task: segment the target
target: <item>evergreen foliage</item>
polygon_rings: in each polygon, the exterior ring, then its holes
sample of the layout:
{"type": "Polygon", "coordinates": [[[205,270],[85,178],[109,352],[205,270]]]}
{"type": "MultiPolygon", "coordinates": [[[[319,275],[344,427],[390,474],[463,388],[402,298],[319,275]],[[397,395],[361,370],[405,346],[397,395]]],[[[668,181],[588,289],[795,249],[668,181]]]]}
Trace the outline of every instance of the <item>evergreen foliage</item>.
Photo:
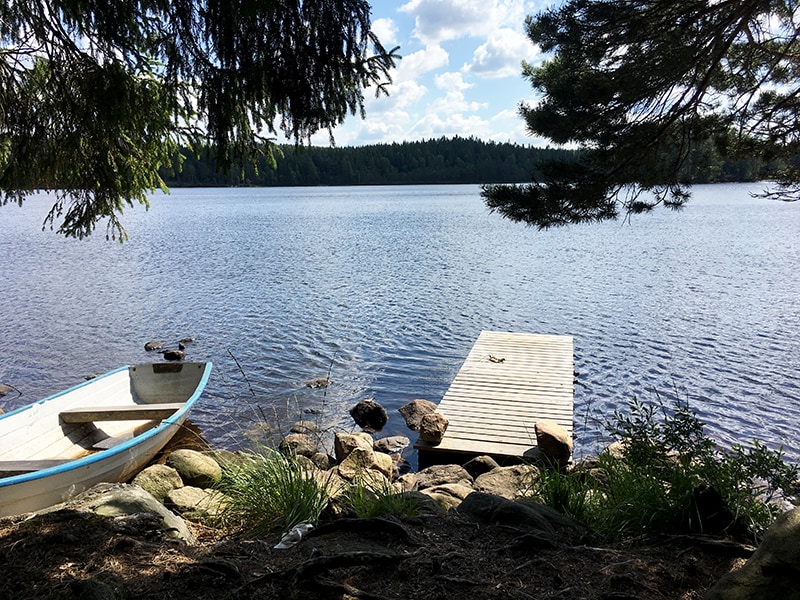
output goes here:
{"type": "Polygon", "coordinates": [[[531,184],[520,186],[486,186],[482,192],[489,208],[507,217],[541,227],[616,218],[620,214],[648,211],[661,204],[671,208],[681,208],[690,196],[688,186],[727,161],[732,178],[742,177],[741,169],[778,182],[768,196],[794,200],[800,197],[800,64],[796,0],[721,0],[713,3],[705,0],[570,0],[526,20],[528,37],[552,57],[540,65],[525,64],[522,72],[542,98],[536,105],[522,105],[520,111],[531,134],[580,148],[580,161],[548,161],[531,184]]]}
{"type": "Polygon", "coordinates": [[[82,237],[91,233],[99,220],[108,219],[108,234],[125,238],[118,213],[135,202],[146,204],[148,192],[165,186],[158,170],[179,160],[179,147],[213,146],[217,165],[244,169],[245,160],[272,162],[273,140],[279,131],[300,142],[322,128],[330,131],[349,114],[363,114],[366,88],[383,94],[397,55],[384,49],[371,30],[370,5],[366,0],[331,2],[327,0],[271,0],[116,0],[108,3],[90,0],[0,1],[0,204],[21,203],[34,189],[57,189],[57,201],[46,223],[68,236],[82,237]]]}

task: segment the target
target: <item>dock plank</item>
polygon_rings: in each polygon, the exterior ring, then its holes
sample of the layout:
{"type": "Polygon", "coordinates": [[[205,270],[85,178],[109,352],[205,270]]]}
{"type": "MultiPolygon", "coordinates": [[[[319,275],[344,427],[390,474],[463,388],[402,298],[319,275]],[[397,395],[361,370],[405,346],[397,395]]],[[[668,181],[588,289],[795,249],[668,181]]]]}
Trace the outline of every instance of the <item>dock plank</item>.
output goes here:
{"type": "Polygon", "coordinates": [[[513,457],[522,456],[536,446],[534,427],[535,421],[545,419],[557,422],[571,433],[573,429],[574,367],[573,338],[569,336],[482,331],[437,408],[449,419],[449,427],[439,445],[417,440],[414,447],[422,451],[479,454],[513,457]]]}

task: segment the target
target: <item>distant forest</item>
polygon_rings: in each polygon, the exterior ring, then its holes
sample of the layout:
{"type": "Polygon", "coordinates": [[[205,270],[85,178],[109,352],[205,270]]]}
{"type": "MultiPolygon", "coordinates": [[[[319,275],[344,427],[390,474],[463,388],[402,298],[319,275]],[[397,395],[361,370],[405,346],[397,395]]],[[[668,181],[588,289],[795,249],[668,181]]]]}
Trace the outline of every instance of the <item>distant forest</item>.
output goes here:
{"type": "MultiPolygon", "coordinates": [[[[243,175],[238,165],[224,173],[217,170],[209,149],[203,149],[198,157],[187,149],[181,171],[162,170],[162,176],[169,187],[271,186],[374,185],[479,183],[519,183],[531,181],[539,161],[553,158],[578,156],[574,151],[483,141],[473,138],[454,137],[420,141],[341,148],[280,146],[282,156],[276,156],[277,168],[273,169],[263,159],[256,170],[249,162],[245,162],[243,175]]],[[[764,166],[756,158],[733,161],[714,160],[713,152],[704,152],[689,178],[696,183],[756,180],[764,176],[764,166]]]]}
{"type": "Polygon", "coordinates": [[[531,181],[537,163],[542,159],[573,155],[571,151],[547,149],[508,143],[485,142],[472,138],[455,137],[451,139],[442,138],[434,140],[352,147],[297,147],[293,145],[280,146],[283,156],[276,156],[277,168],[273,170],[263,159],[256,170],[246,162],[243,178],[238,165],[225,173],[219,172],[212,160],[210,150],[204,149],[198,158],[188,151],[180,173],[161,172],[169,187],[208,186],[297,186],[480,183],[511,183],[531,181]]]}

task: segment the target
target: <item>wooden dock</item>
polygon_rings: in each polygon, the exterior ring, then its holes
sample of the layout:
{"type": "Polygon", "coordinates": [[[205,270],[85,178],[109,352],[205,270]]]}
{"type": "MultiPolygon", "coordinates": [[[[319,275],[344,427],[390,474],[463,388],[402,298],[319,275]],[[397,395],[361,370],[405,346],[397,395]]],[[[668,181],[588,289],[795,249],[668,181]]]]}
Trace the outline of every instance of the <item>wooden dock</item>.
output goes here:
{"type": "Polygon", "coordinates": [[[433,444],[418,440],[414,447],[422,451],[479,454],[507,457],[521,457],[536,446],[534,423],[539,420],[553,420],[573,433],[574,362],[573,337],[484,331],[480,335],[439,405],[439,411],[449,419],[449,425],[441,443],[433,444]]]}

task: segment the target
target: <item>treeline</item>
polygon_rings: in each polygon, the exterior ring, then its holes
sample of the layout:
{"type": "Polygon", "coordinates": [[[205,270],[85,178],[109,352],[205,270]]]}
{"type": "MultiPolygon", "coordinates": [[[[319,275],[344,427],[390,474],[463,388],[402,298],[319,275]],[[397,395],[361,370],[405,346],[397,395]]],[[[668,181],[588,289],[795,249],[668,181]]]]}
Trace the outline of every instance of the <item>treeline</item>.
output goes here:
{"type": "MultiPolygon", "coordinates": [[[[161,175],[170,187],[264,186],[375,185],[479,183],[515,183],[532,181],[538,162],[550,159],[575,160],[577,151],[535,147],[509,143],[486,142],[473,138],[454,137],[419,141],[342,148],[281,146],[274,170],[264,158],[255,166],[248,161],[223,173],[217,169],[210,149],[203,148],[198,156],[187,150],[181,169],[163,170],[161,175]]],[[[757,158],[723,159],[710,145],[696,150],[683,172],[685,180],[698,183],[755,181],[770,176],[776,167],[757,158]]]]}
{"type": "Polygon", "coordinates": [[[339,148],[280,146],[282,156],[276,156],[277,168],[273,169],[262,159],[255,168],[247,161],[244,165],[244,174],[238,165],[226,172],[218,172],[209,149],[203,149],[198,157],[188,151],[180,171],[162,172],[162,176],[170,187],[193,186],[295,186],[420,184],[525,182],[531,180],[537,163],[543,159],[573,156],[573,151],[537,148],[518,144],[487,142],[471,138],[454,137],[422,141],[339,148]]]}

